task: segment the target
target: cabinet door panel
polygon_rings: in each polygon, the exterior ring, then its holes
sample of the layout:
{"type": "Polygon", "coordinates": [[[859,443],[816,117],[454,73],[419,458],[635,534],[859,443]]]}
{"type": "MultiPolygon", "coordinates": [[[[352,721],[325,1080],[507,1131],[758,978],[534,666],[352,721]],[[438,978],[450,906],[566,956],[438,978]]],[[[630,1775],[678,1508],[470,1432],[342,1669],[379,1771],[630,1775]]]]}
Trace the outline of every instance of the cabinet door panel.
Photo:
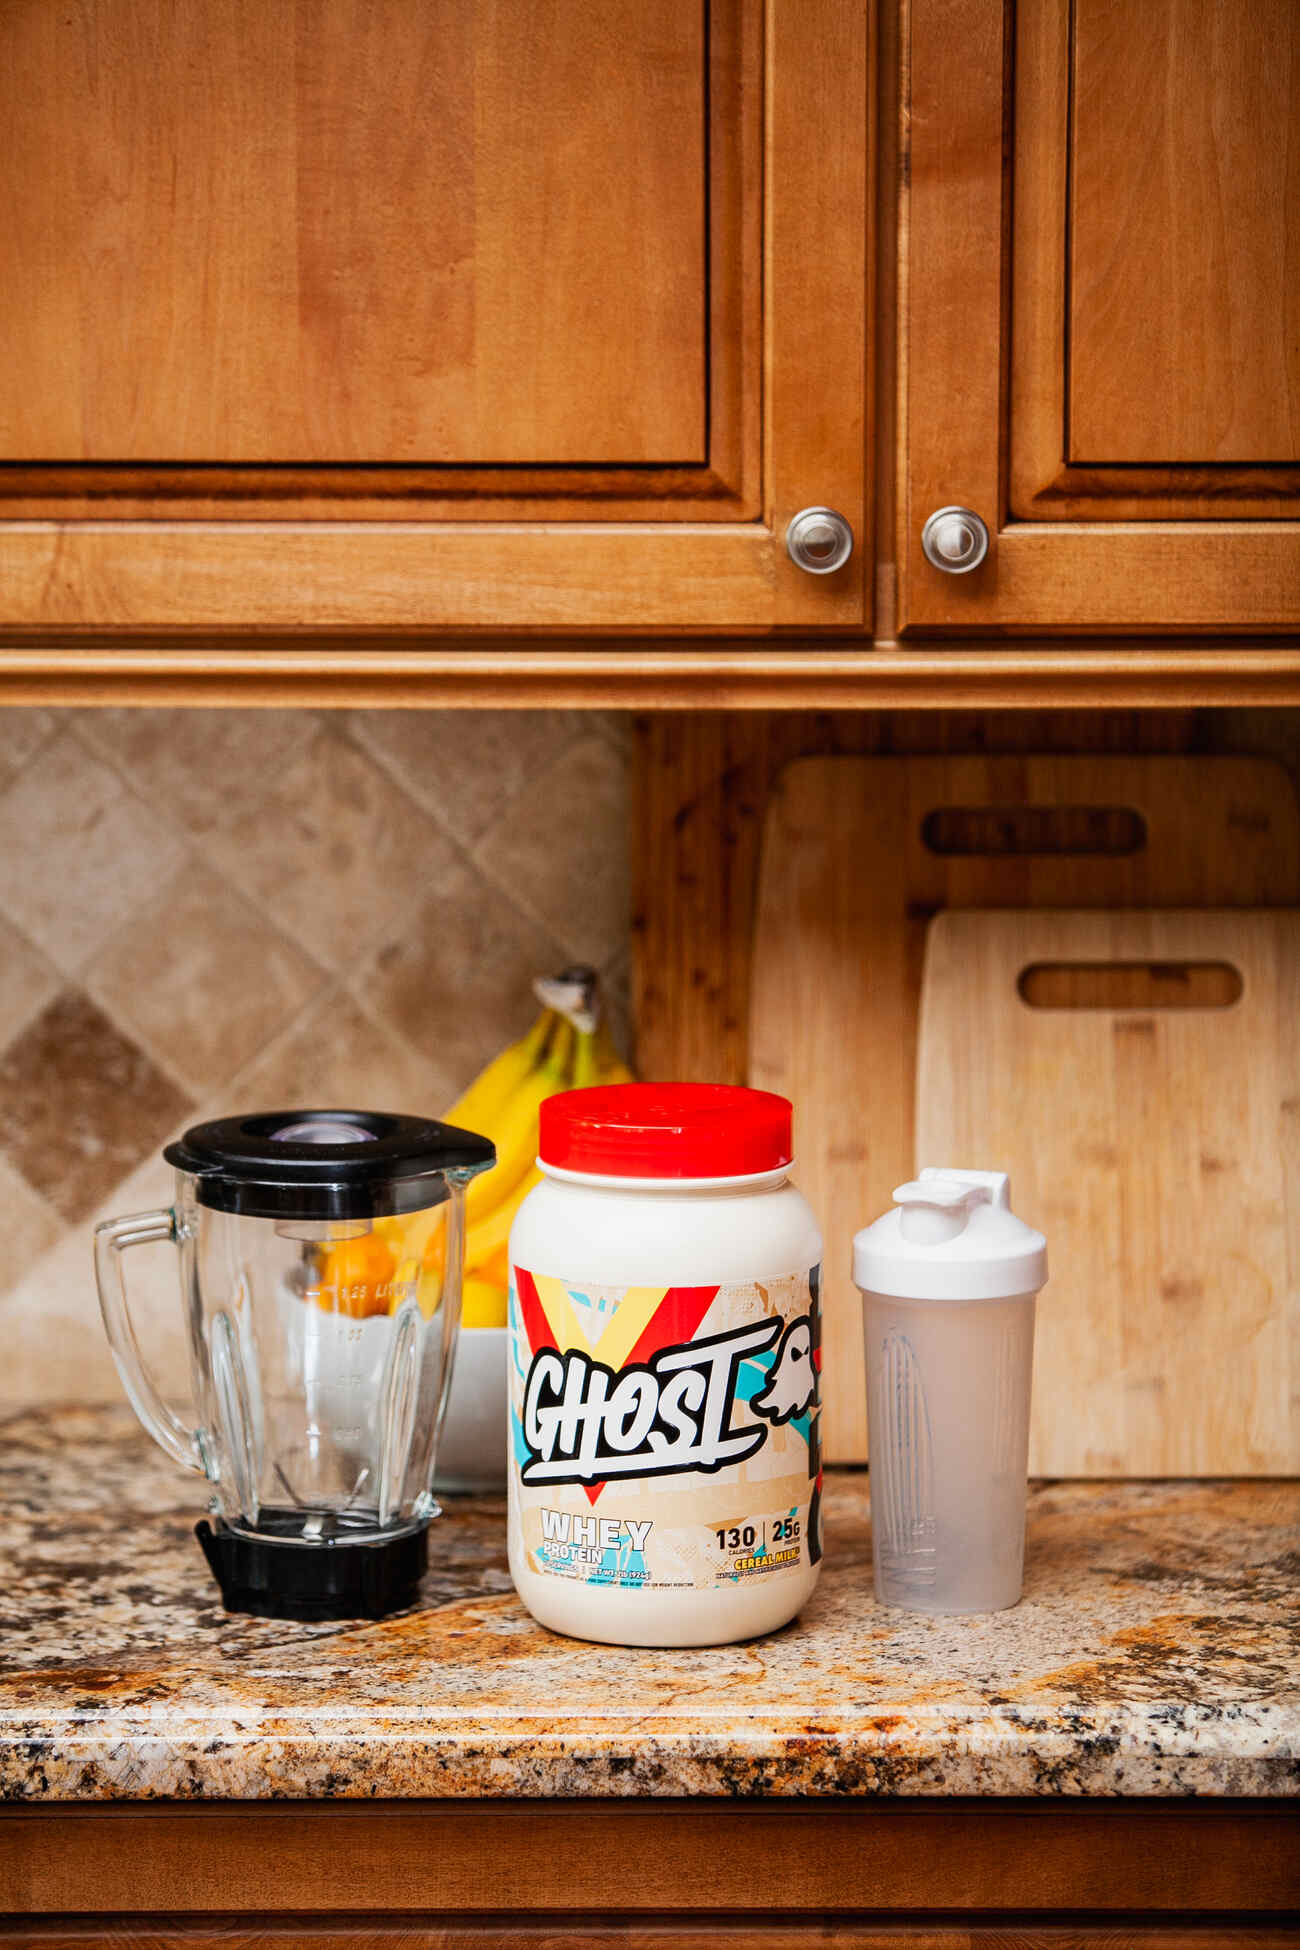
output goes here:
{"type": "Polygon", "coordinates": [[[381,0],[208,0],[181,8],[158,0],[78,0],[75,6],[22,5],[6,11],[0,93],[9,179],[23,184],[4,235],[8,355],[0,369],[0,452],[5,459],[75,461],[478,463],[703,462],[705,454],[704,6],[662,9],[657,0],[535,1],[381,0]]]}
{"type": "Polygon", "coordinates": [[[1095,463],[1274,463],[1300,460],[1300,145],[1293,139],[1300,114],[1300,11],[1291,0],[1251,0],[1248,9],[1214,0],[1075,0],[1071,178],[1068,426],[1070,460],[1095,463]]]}
{"type": "Polygon", "coordinates": [[[912,0],[909,18],[909,183],[904,193],[903,418],[898,545],[902,629],[1075,633],[1293,629],[1300,621],[1300,388],[1294,267],[1300,248],[1300,176],[1293,134],[1300,27],[1284,0],[1233,10],[1210,0],[1019,0],[981,0],[959,11],[945,0],[912,0]],[[927,514],[948,503],[973,507],[991,529],[988,559],[969,574],[948,575],[926,562],[919,539],[927,514]]]}
{"type": "Polygon", "coordinates": [[[868,65],[874,10],[860,0],[198,0],[181,8],[161,0],[18,0],[0,9],[0,121],[7,133],[0,269],[6,300],[0,379],[0,632],[591,631],[861,630],[869,624],[866,571],[868,65]],[[785,555],[785,525],[810,503],[840,508],[860,541],[850,564],[827,577],[804,574],[785,555]]]}

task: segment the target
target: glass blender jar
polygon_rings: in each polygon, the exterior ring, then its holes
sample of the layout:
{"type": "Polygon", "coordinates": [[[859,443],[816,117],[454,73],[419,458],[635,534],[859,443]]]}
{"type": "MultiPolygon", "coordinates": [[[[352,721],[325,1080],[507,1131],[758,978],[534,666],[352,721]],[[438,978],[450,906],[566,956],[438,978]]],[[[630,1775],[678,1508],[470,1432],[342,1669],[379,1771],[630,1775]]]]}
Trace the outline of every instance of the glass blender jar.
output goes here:
{"type": "Polygon", "coordinates": [[[427,1561],[427,1525],[437,1510],[430,1485],[449,1391],[460,1317],[465,1185],[496,1160],[490,1140],[425,1118],[348,1110],[294,1110],[231,1117],[193,1127],[163,1153],[176,1170],[177,1199],[171,1208],[107,1221],[95,1230],[95,1259],[101,1309],[118,1373],[141,1424],[175,1461],[207,1477],[213,1493],[198,1537],[229,1610],[310,1619],[384,1615],[411,1602],[427,1561]],[[162,1398],[142,1360],[128,1311],[122,1256],[130,1246],[162,1239],[176,1243],[198,1426],[191,1430],[162,1398]]]}

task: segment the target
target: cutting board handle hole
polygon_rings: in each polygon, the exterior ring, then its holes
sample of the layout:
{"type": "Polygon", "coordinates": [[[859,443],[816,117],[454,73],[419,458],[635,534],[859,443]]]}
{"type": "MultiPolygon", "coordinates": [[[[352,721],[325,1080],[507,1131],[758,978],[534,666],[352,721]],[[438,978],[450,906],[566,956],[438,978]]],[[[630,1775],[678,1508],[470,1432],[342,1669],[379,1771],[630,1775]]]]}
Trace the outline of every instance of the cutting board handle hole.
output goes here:
{"type": "Polygon", "coordinates": [[[1016,980],[1021,1001],[1031,1008],[1117,1010],[1184,1009],[1224,1009],[1240,1001],[1244,984],[1239,970],[1229,963],[1181,961],[1087,962],[1039,962],[1026,966],[1016,980]]]}
{"type": "Polygon", "coordinates": [[[942,857],[995,857],[1022,855],[1091,855],[1120,858],[1142,851],[1148,842],[1145,817],[1134,808],[1084,805],[1025,805],[997,806],[948,806],[930,810],[921,823],[921,839],[931,852],[942,857]]]}

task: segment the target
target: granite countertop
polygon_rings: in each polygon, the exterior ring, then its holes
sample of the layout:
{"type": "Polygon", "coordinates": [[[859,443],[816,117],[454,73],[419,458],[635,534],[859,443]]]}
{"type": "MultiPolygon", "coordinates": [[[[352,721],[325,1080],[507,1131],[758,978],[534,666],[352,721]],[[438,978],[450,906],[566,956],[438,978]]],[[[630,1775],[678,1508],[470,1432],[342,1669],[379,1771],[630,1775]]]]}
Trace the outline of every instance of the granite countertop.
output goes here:
{"type": "Polygon", "coordinates": [[[509,1583],[501,1501],[457,1498],[435,1527],[420,1608],[377,1624],[309,1626],[226,1616],[191,1533],[204,1493],[141,1437],[126,1410],[99,1408],[22,1414],[5,1422],[0,1450],[0,1794],[9,1799],[718,1795],[1281,1795],[1300,1792],[1300,1483],[1041,1484],[1031,1490],[1024,1602],[1012,1611],[981,1619],[931,1619],[880,1610],[871,1600],[867,1474],[832,1472],[826,1487],[827,1558],[818,1593],[798,1623],[763,1641],[713,1650],[659,1652],[591,1646],[556,1637],[532,1623],[509,1583]]]}

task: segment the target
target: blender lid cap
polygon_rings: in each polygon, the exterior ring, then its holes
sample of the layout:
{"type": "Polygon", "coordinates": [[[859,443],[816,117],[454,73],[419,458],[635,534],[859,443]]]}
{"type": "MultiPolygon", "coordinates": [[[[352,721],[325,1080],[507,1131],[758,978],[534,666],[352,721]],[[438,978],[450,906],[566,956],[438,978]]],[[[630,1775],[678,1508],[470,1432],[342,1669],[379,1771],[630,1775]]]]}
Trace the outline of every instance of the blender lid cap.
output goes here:
{"type": "Polygon", "coordinates": [[[450,1172],[471,1175],[495,1163],[495,1146],[487,1138],[426,1117],[349,1109],[292,1109],[226,1117],[195,1126],[163,1150],[167,1162],[196,1178],[199,1204],[228,1212],[285,1219],[368,1217],[414,1210],[439,1202],[446,1195],[445,1178],[450,1172]]]}
{"type": "Polygon", "coordinates": [[[860,1290],[898,1298],[957,1301],[994,1299],[1036,1293],[1048,1279],[1045,1237],[1015,1216],[1010,1207],[1009,1180],[1005,1172],[928,1167],[893,1193],[895,1208],[858,1233],[853,1240],[853,1279],[860,1290]]]}

